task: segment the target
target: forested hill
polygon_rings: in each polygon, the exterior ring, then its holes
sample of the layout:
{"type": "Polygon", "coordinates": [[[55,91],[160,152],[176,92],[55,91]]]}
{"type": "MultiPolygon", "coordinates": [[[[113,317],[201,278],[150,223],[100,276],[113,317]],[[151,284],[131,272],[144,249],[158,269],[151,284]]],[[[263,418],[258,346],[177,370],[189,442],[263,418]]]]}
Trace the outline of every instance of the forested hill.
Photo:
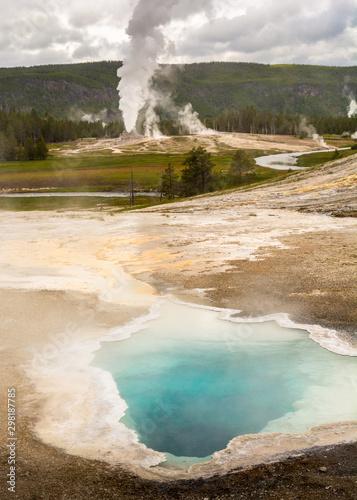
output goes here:
{"type": "MultiPolygon", "coordinates": [[[[155,80],[156,87],[172,94],[173,100],[178,104],[191,103],[202,119],[216,117],[224,111],[237,110],[252,105],[259,111],[265,109],[272,113],[298,113],[308,115],[315,114],[319,116],[345,115],[350,101],[349,95],[357,95],[357,67],[334,67],[299,65],[267,65],[251,63],[237,63],[213,62],[182,65],[162,66],[161,73],[155,80]]],[[[118,61],[100,62],[0,69],[0,106],[5,110],[13,108],[25,111],[34,108],[41,117],[47,112],[58,118],[76,118],[78,113],[97,113],[105,108],[114,113],[118,110],[118,97],[116,88],[118,84],[117,68],[122,64],[118,61]]]]}
{"type": "Polygon", "coordinates": [[[7,111],[12,107],[18,110],[25,111],[35,109],[40,116],[44,116],[46,111],[56,118],[64,118],[75,119],[77,112],[96,113],[104,109],[113,110],[115,113],[118,109],[118,94],[116,88],[118,84],[118,78],[116,74],[120,62],[96,62],[90,63],[69,64],[11,68],[0,68],[0,106],[7,111]]]}

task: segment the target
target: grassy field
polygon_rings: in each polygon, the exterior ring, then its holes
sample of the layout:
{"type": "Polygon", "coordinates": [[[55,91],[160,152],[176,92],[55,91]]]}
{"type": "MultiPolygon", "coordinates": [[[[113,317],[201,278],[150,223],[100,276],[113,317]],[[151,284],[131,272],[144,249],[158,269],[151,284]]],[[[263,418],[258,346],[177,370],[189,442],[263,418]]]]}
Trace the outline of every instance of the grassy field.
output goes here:
{"type": "MultiPolygon", "coordinates": [[[[129,200],[129,196],[121,198],[117,197],[102,197],[98,196],[84,197],[67,197],[63,196],[47,197],[36,196],[30,198],[26,197],[22,198],[0,198],[0,210],[26,211],[43,210],[77,210],[94,209],[100,211],[110,209],[126,209],[130,207],[129,200]]],[[[134,195],[135,205],[140,206],[159,202],[159,198],[139,195],[134,195]]]]}
{"type": "MultiPolygon", "coordinates": [[[[42,161],[30,161],[0,162],[0,189],[21,190],[39,190],[50,189],[56,191],[120,191],[128,189],[132,168],[134,177],[134,186],[136,190],[157,190],[160,184],[160,176],[170,162],[178,172],[181,170],[185,155],[173,154],[137,153],[122,155],[113,155],[107,152],[107,154],[63,157],[56,156],[52,153],[49,159],[42,161]]],[[[212,158],[216,170],[228,170],[231,161],[232,154],[223,153],[212,158]]],[[[251,150],[249,154],[256,156],[260,152],[251,150]]]]}
{"type": "Polygon", "coordinates": [[[111,156],[91,156],[60,158],[53,157],[44,161],[22,162],[0,162],[0,189],[29,189],[58,188],[65,190],[79,190],[102,191],[121,190],[128,186],[132,167],[137,189],[157,189],[160,175],[170,161],[176,167],[180,159],[175,157],[147,154],[149,155],[111,156]]]}
{"type": "MultiPolygon", "coordinates": [[[[161,175],[170,162],[175,168],[177,173],[183,168],[182,164],[189,149],[199,144],[193,143],[183,138],[171,138],[162,144],[154,144],[141,143],[130,146],[128,150],[116,155],[111,149],[89,150],[85,148],[79,149],[77,143],[68,143],[58,144],[51,148],[50,157],[44,161],[30,161],[0,162],[0,190],[46,192],[129,192],[131,172],[133,170],[134,188],[136,193],[135,206],[159,203],[159,195],[155,198],[143,195],[145,191],[158,192],[161,175]],[[155,149],[147,151],[141,149],[150,147],[155,149]],[[168,148],[161,152],[159,147],[168,148]]],[[[103,210],[124,209],[129,208],[129,196],[121,198],[115,197],[47,197],[40,196],[28,198],[0,198],[0,210],[17,210],[90,209],[103,210]]],[[[229,169],[234,152],[233,148],[218,144],[216,153],[212,155],[212,160],[215,165],[215,171],[225,172],[229,169]]],[[[248,176],[249,183],[261,183],[285,175],[286,171],[280,171],[256,166],[248,176]]],[[[316,165],[334,159],[335,151],[303,155],[298,158],[298,165],[307,167],[316,165]]],[[[263,150],[247,149],[246,153],[253,158],[261,155],[263,150]]],[[[355,153],[355,151],[348,150],[337,152],[342,157],[355,153]]],[[[265,149],[265,154],[269,151],[265,149]]]]}
{"type": "Polygon", "coordinates": [[[335,157],[335,152],[328,151],[326,152],[311,153],[309,154],[299,156],[297,161],[297,165],[303,167],[311,167],[317,165],[340,158],[343,158],[357,153],[357,150],[344,150],[342,151],[338,151],[338,157],[335,157]]]}

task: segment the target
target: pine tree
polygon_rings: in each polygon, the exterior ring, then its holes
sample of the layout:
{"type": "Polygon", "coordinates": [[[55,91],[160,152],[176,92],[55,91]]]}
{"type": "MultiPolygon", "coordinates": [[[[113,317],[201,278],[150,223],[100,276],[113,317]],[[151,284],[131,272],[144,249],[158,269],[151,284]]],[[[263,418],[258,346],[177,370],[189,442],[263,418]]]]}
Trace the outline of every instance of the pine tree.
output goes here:
{"type": "Polygon", "coordinates": [[[161,177],[161,182],[160,191],[161,195],[169,199],[174,199],[178,192],[178,175],[174,171],[174,167],[169,163],[167,167],[161,177]]]}
{"type": "Polygon", "coordinates": [[[200,146],[189,151],[183,163],[182,164],[186,167],[182,170],[182,174],[181,178],[183,190],[185,195],[188,196],[204,193],[206,193],[209,187],[209,183],[213,178],[213,172],[212,172],[214,165],[211,160],[211,154],[203,147],[200,146]]]}
{"type": "Polygon", "coordinates": [[[5,140],[5,156],[6,160],[11,161],[16,160],[16,156],[18,144],[16,139],[15,136],[11,135],[10,137],[5,140]]]}
{"type": "Polygon", "coordinates": [[[243,149],[237,149],[232,159],[231,165],[228,171],[227,176],[228,185],[235,186],[241,184],[243,179],[244,174],[251,170],[254,165],[254,160],[246,154],[243,149]]]}
{"type": "Polygon", "coordinates": [[[26,153],[24,147],[20,145],[17,150],[16,157],[16,158],[18,161],[22,161],[26,160],[26,153]]]}
{"type": "Polygon", "coordinates": [[[5,151],[5,147],[6,139],[3,133],[1,131],[0,134],[0,161],[4,161],[6,158],[5,151]]]}
{"type": "Polygon", "coordinates": [[[38,140],[37,143],[35,150],[35,157],[38,159],[43,160],[47,158],[48,154],[48,149],[45,141],[42,135],[41,135],[38,140]]]}
{"type": "Polygon", "coordinates": [[[35,158],[35,146],[32,137],[27,137],[25,141],[24,147],[25,151],[25,156],[27,160],[34,160],[35,158]]]}

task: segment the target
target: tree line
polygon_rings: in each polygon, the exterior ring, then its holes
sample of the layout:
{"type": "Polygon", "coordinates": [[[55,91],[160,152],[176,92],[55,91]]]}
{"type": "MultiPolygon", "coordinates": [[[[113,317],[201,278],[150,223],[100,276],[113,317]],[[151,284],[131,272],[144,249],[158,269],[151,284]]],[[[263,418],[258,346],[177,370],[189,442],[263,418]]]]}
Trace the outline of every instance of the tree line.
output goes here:
{"type": "MultiPolygon", "coordinates": [[[[84,137],[117,137],[124,131],[123,121],[115,121],[104,124],[100,120],[91,122],[83,120],[56,119],[47,113],[41,118],[34,109],[29,113],[12,109],[8,112],[0,109],[0,160],[20,160],[43,159],[47,156],[46,144],[51,143],[71,141],[84,137]]],[[[265,110],[258,112],[252,105],[238,110],[226,111],[216,118],[206,118],[203,123],[207,127],[222,132],[232,132],[304,136],[305,132],[301,125],[303,116],[280,113],[276,115],[265,110]]],[[[347,134],[354,133],[357,129],[357,117],[337,116],[324,117],[315,115],[311,115],[306,122],[314,126],[318,134],[347,134]]],[[[162,112],[158,114],[162,114],[160,124],[161,132],[166,135],[181,135],[189,132],[177,124],[174,119],[167,118],[162,112]]]]}
{"type": "MultiPolygon", "coordinates": [[[[175,172],[174,168],[170,162],[161,176],[159,190],[161,197],[170,200],[177,198],[188,197],[229,188],[237,187],[259,181],[261,178],[256,172],[254,159],[243,149],[236,149],[231,159],[228,170],[220,171],[215,170],[216,165],[213,163],[211,153],[201,146],[192,149],[186,154],[182,164],[181,175],[175,172]]],[[[341,157],[341,153],[336,149],[331,155],[331,161],[341,157]]],[[[356,143],[351,149],[357,149],[356,143]]]]}
{"type": "MultiPolygon", "coordinates": [[[[299,114],[280,113],[276,114],[270,112],[266,110],[259,112],[252,104],[239,110],[231,109],[224,112],[214,117],[204,118],[202,121],[207,128],[220,132],[261,134],[284,135],[302,137],[306,136],[303,125],[303,115],[299,114]]],[[[318,134],[322,135],[326,134],[351,135],[357,130],[357,116],[349,118],[348,116],[320,116],[313,114],[305,118],[304,122],[313,126],[318,134]]],[[[163,135],[185,135],[189,133],[188,129],[184,125],[177,123],[176,117],[169,117],[165,110],[159,107],[155,110],[160,118],[159,128],[163,135]]]]}
{"type": "MultiPolygon", "coordinates": [[[[252,104],[240,110],[233,110],[225,111],[217,117],[204,119],[204,125],[208,128],[223,132],[253,133],[260,134],[283,135],[292,135],[299,136],[304,133],[301,127],[302,115],[285,113],[274,114],[266,110],[258,112],[252,104]]],[[[306,122],[314,126],[318,134],[335,134],[342,135],[343,133],[350,134],[354,133],[357,129],[357,116],[351,117],[341,115],[339,116],[320,116],[313,114],[308,117],[306,122]]]]}
{"type": "Polygon", "coordinates": [[[225,172],[214,172],[215,165],[212,161],[211,153],[201,146],[189,150],[182,164],[181,178],[175,171],[173,166],[169,163],[161,177],[161,182],[159,190],[162,197],[169,199],[173,199],[177,197],[183,197],[192,196],[226,188],[232,188],[250,182],[254,181],[257,177],[253,170],[255,163],[253,159],[242,149],[237,149],[233,155],[229,169],[225,172]]]}
{"type": "Polygon", "coordinates": [[[117,137],[122,133],[124,128],[122,123],[118,122],[112,122],[105,124],[98,120],[93,122],[56,119],[47,113],[42,119],[34,109],[29,113],[12,109],[7,112],[0,109],[0,160],[21,160],[44,159],[44,144],[70,141],[85,137],[117,137]]]}

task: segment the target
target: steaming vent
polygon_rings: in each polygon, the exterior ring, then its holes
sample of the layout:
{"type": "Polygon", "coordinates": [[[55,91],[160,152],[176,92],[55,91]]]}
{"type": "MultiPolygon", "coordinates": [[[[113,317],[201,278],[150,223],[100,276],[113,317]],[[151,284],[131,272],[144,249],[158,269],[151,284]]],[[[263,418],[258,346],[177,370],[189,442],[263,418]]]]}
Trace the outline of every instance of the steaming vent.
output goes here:
{"type": "Polygon", "coordinates": [[[119,141],[126,142],[134,141],[142,139],[144,136],[137,134],[135,130],[133,130],[130,132],[124,131],[119,137],[119,141]]]}
{"type": "Polygon", "coordinates": [[[168,0],[164,2],[157,0],[139,0],[135,8],[126,30],[130,40],[129,54],[117,72],[120,81],[118,87],[120,98],[119,107],[122,113],[126,131],[130,133],[144,132],[144,135],[158,138],[162,136],[160,129],[160,119],[157,113],[157,107],[160,107],[170,114],[184,133],[195,134],[209,134],[214,132],[205,127],[200,121],[197,114],[189,103],[182,108],[177,107],[173,102],[169,94],[164,95],[153,88],[153,76],[159,69],[159,59],[173,53],[173,43],[166,38],[164,29],[174,19],[185,19],[190,16],[201,12],[207,16],[211,7],[211,0],[197,0],[193,3],[186,0],[168,0]]]}

